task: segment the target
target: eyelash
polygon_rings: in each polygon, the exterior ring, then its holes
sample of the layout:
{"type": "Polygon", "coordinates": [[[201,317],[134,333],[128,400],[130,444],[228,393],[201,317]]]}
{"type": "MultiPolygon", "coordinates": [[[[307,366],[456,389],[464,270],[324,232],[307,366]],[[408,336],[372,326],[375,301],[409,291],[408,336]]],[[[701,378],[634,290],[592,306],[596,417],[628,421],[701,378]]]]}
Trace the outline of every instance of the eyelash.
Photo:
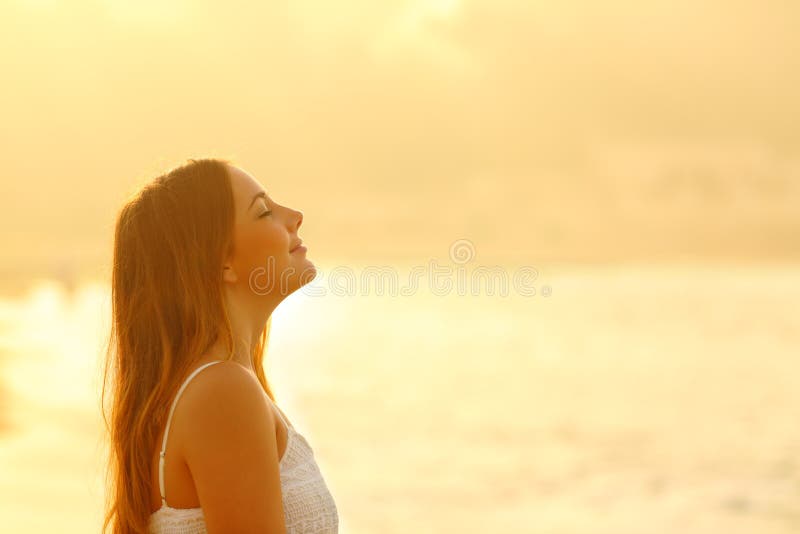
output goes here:
{"type": "Polygon", "coordinates": [[[259,218],[262,218],[272,213],[272,212],[273,211],[269,210],[260,215],[259,218]]]}

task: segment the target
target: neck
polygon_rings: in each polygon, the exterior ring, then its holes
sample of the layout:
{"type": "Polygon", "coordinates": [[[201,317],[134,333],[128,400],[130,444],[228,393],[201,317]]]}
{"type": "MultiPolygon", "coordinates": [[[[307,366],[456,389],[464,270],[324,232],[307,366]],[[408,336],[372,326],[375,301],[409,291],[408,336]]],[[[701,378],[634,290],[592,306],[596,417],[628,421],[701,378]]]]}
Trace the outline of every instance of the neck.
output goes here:
{"type": "MultiPolygon", "coordinates": [[[[263,307],[254,312],[245,308],[235,300],[227,299],[229,318],[231,324],[234,342],[232,359],[252,372],[255,372],[252,355],[267,321],[278,304],[270,305],[265,309],[263,307]]],[[[221,334],[200,360],[209,361],[225,359],[228,351],[224,338],[221,334]]]]}

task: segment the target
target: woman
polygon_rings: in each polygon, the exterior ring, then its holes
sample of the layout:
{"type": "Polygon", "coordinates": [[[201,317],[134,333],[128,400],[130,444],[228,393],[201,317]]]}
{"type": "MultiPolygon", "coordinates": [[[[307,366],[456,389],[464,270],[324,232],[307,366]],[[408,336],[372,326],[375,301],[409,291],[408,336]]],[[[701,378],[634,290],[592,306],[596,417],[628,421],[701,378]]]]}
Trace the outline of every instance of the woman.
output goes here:
{"type": "Polygon", "coordinates": [[[103,413],[110,439],[108,501],[103,530],[118,533],[335,533],[338,529],[338,512],[306,439],[295,430],[278,407],[261,365],[272,313],[282,300],[317,275],[297,233],[303,219],[302,213],[274,201],[257,180],[225,159],[193,159],[148,183],[123,206],[116,221],[112,279],[112,325],[103,380],[103,413]],[[111,400],[106,414],[106,391],[110,383],[111,400]]]}

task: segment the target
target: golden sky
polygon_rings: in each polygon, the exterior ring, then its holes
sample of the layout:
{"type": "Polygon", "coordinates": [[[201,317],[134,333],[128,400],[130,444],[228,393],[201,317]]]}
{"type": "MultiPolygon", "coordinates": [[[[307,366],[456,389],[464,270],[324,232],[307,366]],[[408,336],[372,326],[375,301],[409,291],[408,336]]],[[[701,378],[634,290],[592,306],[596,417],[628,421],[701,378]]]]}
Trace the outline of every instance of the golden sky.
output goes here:
{"type": "Polygon", "coordinates": [[[432,0],[428,1],[254,2],[77,0],[7,0],[0,4],[0,102],[2,161],[0,231],[14,262],[48,261],[52,257],[93,261],[108,254],[114,212],[131,187],[190,156],[215,155],[235,158],[281,200],[306,212],[305,239],[319,255],[412,258],[444,253],[454,239],[469,238],[488,255],[554,259],[665,257],[677,254],[768,257],[798,255],[800,164],[798,128],[800,83],[800,4],[782,1],[557,2],[432,0]]]}

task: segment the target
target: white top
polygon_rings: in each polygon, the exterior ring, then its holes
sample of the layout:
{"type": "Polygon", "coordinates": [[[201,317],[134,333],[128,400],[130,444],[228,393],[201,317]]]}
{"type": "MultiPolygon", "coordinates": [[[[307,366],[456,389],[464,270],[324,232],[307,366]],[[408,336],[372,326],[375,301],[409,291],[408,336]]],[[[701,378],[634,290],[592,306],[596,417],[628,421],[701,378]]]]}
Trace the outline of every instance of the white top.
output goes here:
{"type": "MultiPolygon", "coordinates": [[[[287,442],[286,449],[279,462],[282,498],[287,534],[338,534],[338,510],[315,460],[312,448],[305,438],[288,423],[279,407],[280,417],[287,429],[287,442]]],[[[203,369],[224,360],[218,360],[202,365],[191,373],[179,389],[173,402],[168,416],[159,459],[159,483],[162,506],[149,517],[149,534],[203,534],[207,533],[202,508],[173,508],[167,505],[165,498],[164,467],[166,444],[172,416],[178,400],[191,379],[203,369]]],[[[264,392],[265,397],[272,403],[271,398],[264,392]]]]}

